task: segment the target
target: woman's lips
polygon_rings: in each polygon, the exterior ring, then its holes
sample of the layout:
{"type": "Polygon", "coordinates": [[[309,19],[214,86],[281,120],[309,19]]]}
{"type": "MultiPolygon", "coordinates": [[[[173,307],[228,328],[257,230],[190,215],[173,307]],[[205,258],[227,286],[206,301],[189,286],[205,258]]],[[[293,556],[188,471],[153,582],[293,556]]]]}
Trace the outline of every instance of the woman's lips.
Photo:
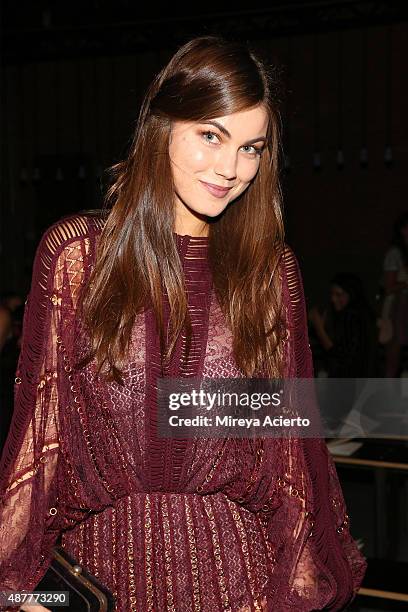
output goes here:
{"type": "Polygon", "coordinates": [[[200,181],[200,182],[210,193],[216,197],[221,198],[225,197],[225,195],[229,192],[231,188],[221,188],[209,183],[203,182],[205,181],[200,181]]]}

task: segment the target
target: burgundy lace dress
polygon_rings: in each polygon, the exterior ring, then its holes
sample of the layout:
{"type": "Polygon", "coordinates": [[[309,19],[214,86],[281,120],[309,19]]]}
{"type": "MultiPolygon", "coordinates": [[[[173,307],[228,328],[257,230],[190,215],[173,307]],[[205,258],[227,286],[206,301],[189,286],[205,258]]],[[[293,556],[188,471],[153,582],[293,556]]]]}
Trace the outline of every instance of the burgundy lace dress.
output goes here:
{"type": "MultiPolygon", "coordinates": [[[[32,286],[25,314],[23,344],[17,374],[14,418],[1,462],[0,551],[0,589],[33,589],[47,569],[52,546],[60,536],[67,551],[116,594],[118,612],[199,612],[261,610],[260,603],[266,596],[268,612],[342,610],[360,586],[366,564],[350,535],[348,517],[333,463],[322,440],[293,439],[219,440],[171,440],[156,437],[156,383],[159,372],[159,345],[151,310],[136,315],[124,386],[104,382],[96,375],[93,361],[79,373],[72,366],[87,350],[87,338],[75,312],[81,288],[88,281],[102,224],[96,217],[77,215],[58,222],[45,233],[35,259],[32,286]]],[[[231,353],[231,336],[212,289],[207,256],[208,238],[174,235],[184,269],[194,336],[187,366],[182,360],[185,338],[181,336],[166,376],[242,377],[231,353]]],[[[294,253],[287,247],[280,267],[288,331],[285,347],[285,377],[312,377],[302,283],[294,253]]]]}

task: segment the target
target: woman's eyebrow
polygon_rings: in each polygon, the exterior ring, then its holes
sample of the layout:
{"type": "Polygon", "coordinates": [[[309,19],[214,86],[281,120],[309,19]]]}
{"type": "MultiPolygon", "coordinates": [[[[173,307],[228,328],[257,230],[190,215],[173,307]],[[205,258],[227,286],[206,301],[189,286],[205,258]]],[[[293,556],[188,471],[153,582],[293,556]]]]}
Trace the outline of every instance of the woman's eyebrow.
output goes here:
{"type": "MultiPolygon", "coordinates": [[[[231,134],[230,133],[226,128],[216,121],[210,120],[206,121],[201,122],[204,124],[209,124],[214,126],[218,128],[226,137],[230,139],[231,138],[231,134]]],[[[254,138],[246,142],[245,142],[243,146],[252,144],[256,142],[263,141],[265,142],[267,140],[265,136],[260,136],[255,138],[254,138]]]]}

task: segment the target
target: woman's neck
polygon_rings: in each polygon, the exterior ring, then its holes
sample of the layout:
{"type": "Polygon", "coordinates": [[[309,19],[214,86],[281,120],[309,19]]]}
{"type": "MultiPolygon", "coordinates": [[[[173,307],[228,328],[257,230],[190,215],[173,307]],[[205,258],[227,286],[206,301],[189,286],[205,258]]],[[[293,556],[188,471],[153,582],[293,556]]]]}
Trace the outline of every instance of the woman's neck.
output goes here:
{"type": "Polygon", "coordinates": [[[186,207],[182,208],[176,201],[174,232],[177,234],[182,235],[188,235],[192,237],[208,237],[209,233],[209,224],[206,216],[198,213],[194,213],[186,207]]]}
{"type": "Polygon", "coordinates": [[[181,224],[175,223],[174,233],[181,235],[188,235],[192,237],[209,237],[209,223],[197,225],[194,226],[190,224],[181,224]]]}

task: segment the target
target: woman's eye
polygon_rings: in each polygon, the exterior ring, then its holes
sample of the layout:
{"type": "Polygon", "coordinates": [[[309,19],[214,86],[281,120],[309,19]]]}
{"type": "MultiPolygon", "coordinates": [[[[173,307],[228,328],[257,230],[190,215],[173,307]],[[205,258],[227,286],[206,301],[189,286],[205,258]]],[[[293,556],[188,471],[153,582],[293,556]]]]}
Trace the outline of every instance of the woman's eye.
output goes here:
{"type": "Polygon", "coordinates": [[[257,155],[261,156],[262,152],[263,149],[252,145],[245,145],[241,148],[246,149],[245,153],[246,152],[252,155],[257,155]]]}
{"type": "Polygon", "coordinates": [[[218,139],[218,135],[213,132],[209,131],[206,131],[201,133],[204,138],[206,141],[211,143],[216,142],[216,139],[218,139]]]}

